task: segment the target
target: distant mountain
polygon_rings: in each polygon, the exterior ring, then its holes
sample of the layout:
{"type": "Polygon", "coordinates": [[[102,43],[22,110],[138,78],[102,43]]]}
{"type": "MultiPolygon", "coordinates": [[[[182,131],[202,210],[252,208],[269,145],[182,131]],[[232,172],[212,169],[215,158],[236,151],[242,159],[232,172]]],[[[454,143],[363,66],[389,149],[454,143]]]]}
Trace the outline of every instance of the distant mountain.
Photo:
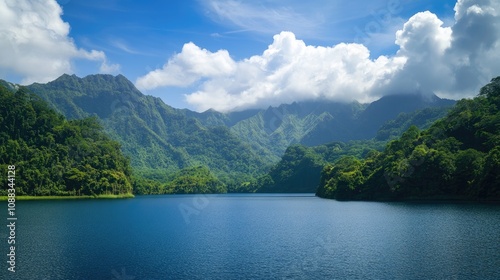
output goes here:
{"type": "Polygon", "coordinates": [[[363,110],[353,111],[352,117],[349,119],[332,118],[311,130],[308,134],[303,137],[301,143],[308,146],[312,146],[321,145],[329,142],[336,141],[366,140],[375,137],[379,129],[388,121],[397,118],[400,113],[410,113],[425,108],[439,108],[444,112],[456,102],[452,100],[442,99],[434,95],[428,96],[417,94],[402,94],[400,95],[386,96],[364,107],[363,110]]]}
{"type": "Polygon", "coordinates": [[[387,121],[396,119],[400,113],[409,114],[425,108],[434,108],[434,114],[419,114],[419,122],[430,123],[446,113],[447,109],[453,105],[456,101],[443,99],[434,95],[428,96],[416,94],[401,95],[387,96],[370,104],[361,104],[357,102],[347,103],[324,101],[295,102],[291,104],[286,104],[261,110],[251,110],[234,113],[225,114],[210,110],[200,114],[192,112],[190,114],[200,120],[204,125],[226,125],[239,137],[246,140],[258,154],[265,155],[275,160],[281,157],[289,145],[300,144],[307,146],[314,146],[326,144],[335,141],[365,140],[374,138],[387,121]]]}
{"type": "Polygon", "coordinates": [[[453,100],[442,99],[434,95],[424,95],[416,93],[412,94],[406,94],[386,96],[370,104],[362,113],[359,117],[359,126],[357,130],[356,140],[365,139],[364,135],[370,135],[373,137],[385,122],[395,119],[402,113],[410,113],[421,109],[428,108],[444,107],[449,108],[457,102],[453,100]]]}

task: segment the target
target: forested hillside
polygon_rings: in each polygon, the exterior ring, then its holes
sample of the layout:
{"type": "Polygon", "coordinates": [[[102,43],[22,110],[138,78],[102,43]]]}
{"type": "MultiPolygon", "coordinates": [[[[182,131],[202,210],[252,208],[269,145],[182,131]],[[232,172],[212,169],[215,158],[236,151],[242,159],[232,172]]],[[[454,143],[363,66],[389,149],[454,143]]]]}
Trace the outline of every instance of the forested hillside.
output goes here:
{"type": "MultiPolygon", "coordinates": [[[[159,98],[144,95],[137,90],[133,84],[121,75],[114,77],[110,75],[91,75],[82,79],[75,76],[64,75],[54,81],[46,84],[34,84],[28,87],[32,91],[46,100],[69,118],[79,118],[93,115],[97,116],[110,136],[121,143],[124,153],[129,156],[136,175],[141,183],[157,189],[174,174],[183,169],[195,166],[205,166],[233,190],[253,176],[262,173],[270,163],[266,161],[266,155],[256,155],[248,144],[237,137],[224,125],[205,126],[195,118],[186,116],[185,110],[175,109],[167,105],[159,98]]],[[[138,192],[150,192],[139,186],[138,192]]]]}
{"type": "MultiPolygon", "coordinates": [[[[41,196],[50,195],[69,196],[113,194],[118,195],[132,193],[131,174],[129,159],[122,155],[119,144],[111,139],[105,134],[96,118],[87,118],[69,121],[49,107],[41,98],[27,92],[25,88],[7,87],[0,85],[0,169],[5,173],[8,166],[15,165],[16,174],[15,187],[17,195],[26,195],[41,196]]],[[[0,176],[1,195],[6,195],[7,181],[6,176],[0,176]]]]}
{"type": "Polygon", "coordinates": [[[479,95],[473,99],[461,99],[444,118],[437,121],[428,129],[423,131],[414,126],[410,127],[401,137],[390,142],[382,153],[370,153],[363,161],[353,157],[345,157],[325,167],[322,172],[321,181],[316,195],[321,197],[350,200],[452,199],[481,200],[500,200],[500,76],[481,89],[479,95]]]}
{"type": "Polygon", "coordinates": [[[255,189],[257,192],[288,193],[307,193],[316,192],[320,182],[320,175],[323,167],[330,162],[334,162],[344,156],[350,156],[361,159],[374,152],[382,150],[386,142],[382,141],[368,140],[362,141],[334,142],[319,146],[309,147],[302,145],[294,145],[289,147],[279,162],[271,168],[269,173],[259,178],[251,189],[255,189]]]}

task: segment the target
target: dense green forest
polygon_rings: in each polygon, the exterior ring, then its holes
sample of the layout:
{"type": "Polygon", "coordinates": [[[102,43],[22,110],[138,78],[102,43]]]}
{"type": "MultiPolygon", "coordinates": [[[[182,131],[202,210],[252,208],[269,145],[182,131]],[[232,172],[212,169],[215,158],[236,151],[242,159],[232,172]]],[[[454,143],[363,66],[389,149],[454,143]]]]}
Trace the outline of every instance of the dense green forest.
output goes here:
{"type": "MultiPolygon", "coordinates": [[[[111,140],[104,132],[96,118],[87,118],[69,121],[49,107],[40,97],[27,92],[25,88],[10,88],[0,85],[0,169],[7,174],[8,165],[15,165],[16,174],[15,187],[17,195],[46,196],[56,195],[63,196],[71,196],[112,194],[117,195],[132,193],[131,170],[128,159],[123,155],[117,142],[111,140]]],[[[7,181],[6,176],[0,176],[1,195],[6,195],[7,181]]]]}
{"type": "Polygon", "coordinates": [[[414,126],[405,131],[401,137],[388,143],[383,152],[370,152],[363,160],[350,156],[341,158],[323,169],[317,196],[342,200],[395,200],[420,199],[500,200],[500,76],[481,89],[479,95],[472,99],[464,99],[459,101],[445,117],[437,121],[429,128],[422,131],[414,126]]]}
{"type": "MultiPolygon", "coordinates": [[[[356,145],[372,145],[371,143],[349,142],[355,139],[370,139],[376,136],[377,131],[386,121],[394,119],[402,112],[398,122],[386,125],[387,138],[398,136],[414,120],[429,122],[439,117],[453,101],[419,95],[395,96],[385,97],[371,104],[339,103],[324,101],[296,102],[260,110],[252,109],[239,112],[222,113],[211,110],[201,113],[173,108],[164,103],[160,98],[144,95],[124,76],[92,75],[82,78],[71,75],[64,75],[54,81],[44,84],[33,84],[26,88],[46,100],[50,106],[71,120],[95,116],[111,138],[119,142],[125,155],[129,157],[134,171],[133,180],[134,193],[159,193],[178,192],[164,186],[184,171],[196,166],[205,166],[211,174],[222,182],[228,192],[281,191],[292,192],[301,191],[314,192],[317,187],[322,166],[337,158],[331,158],[330,154],[363,156],[354,150],[363,148],[356,145]],[[410,115],[416,110],[433,106],[435,114],[410,115]],[[305,145],[303,149],[286,148],[297,144],[305,145]],[[309,162],[312,152],[314,160],[309,162]],[[311,149],[305,147],[319,145],[311,149]]],[[[204,173],[198,173],[199,182],[206,180],[204,173]]],[[[182,194],[186,190],[178,189],[182,194]]]]}
{"type": "Polygon", "coordinates": [[[324,166],[329,162],[333,162],[344,156],[352,156],[358,158],[363,158],[373,150],[382,150],[386,142],[371,140],[363,140],[365,141],[334,142],[323,145],[309,147],[302,145],[293,145],[288,148],[280,161],[272,167],[269,173],[257,179],[255,188],[258,192],[283,192],[288,193],[301,192],[305,193],[316,192],[319,185],[321,172],[324,166]]]}
{"type": "MultiPolygon", "coordinates": [[[[52,126],[78,126],[74,139],[56,143],[67,146],[68,151],[88,149],[99,151],[100,138],[117,151],[92,154],[94,162],[102,161],[101,157],[124,157],[116,152],[120,149],[130,160],[130,167],[124,163],[123,176],[105,171],[107,166],[101,168],[98,164],[62,163],[63,156],[56,157],[56,166],[52,162],[45,167],[31,169],[37,180],[28,178],[35,191],[24,193],[49,194],[76,194],[89,193],[116,193],[117,179],[126,180],[126,190],[138,194],[248,192],[315,192],[320,182],[320,176],[324,166],[344,156],[351,156],[360,159],[383,149],[388,140],[396,138],[413,123],[425,130],[435,120],[445,115],[453,101],[423,95],[388,96],[370,104],[323,102],[314,101],[286,104],[261,110],[254,109],[238,112],[222,113],[211,110],[202,113],[172,108],[158,98],[144,95],[124,76],[95,75],[79,78],[74,75],[64,75],[54,81],[44,84],[33,84],[22,89],[16,96],[27,95],[30,102],[34,101],[52,114],[56,115],[49,107],[64,115],[69,121],[58,115],[61,120],[52,126]],[[89,149],[83,138],[98,146],[89,149]],[[85,186],[94,190],[79,190],[77,185],[85,186]],[[99,138],[89,134],[99,131],[99,138]],[[62,191],[53,191],[56,184],[62,191]],[[59,173],[65,180],[56,179],[59,173]],[[61,184],[66,184],[69,189],[65,190],[61,184]],[[37,97],[26,92],[34,93],[37,97]]],[[[46,132],[33,125],[25,128],[33,135],[44,138],[44,133],[56,135],[57,130],[46,132]]],[[[52,143],[37,142],[38,149],[47,149],[46,159],[54,156],[52,143]]],[[[19,86],[0,80],[5,92],[15,92],[19,86]]],[[[4,136],[5,143],[19,140],[10,135],[4,136]]],[[[20,150],[17,157],[26,157],[26,150],[20,150]]]]}
{"type": "Polygon", "coordinates": [[[136,194],[190,194],[213,193],[227,193],[227,186],[222,182],[205,166],[196,166],[194,167],[187,167],[169,176],[164,180],[161,181],[157,180],[145,184],[138,183],[134,190],[136,194]]]}

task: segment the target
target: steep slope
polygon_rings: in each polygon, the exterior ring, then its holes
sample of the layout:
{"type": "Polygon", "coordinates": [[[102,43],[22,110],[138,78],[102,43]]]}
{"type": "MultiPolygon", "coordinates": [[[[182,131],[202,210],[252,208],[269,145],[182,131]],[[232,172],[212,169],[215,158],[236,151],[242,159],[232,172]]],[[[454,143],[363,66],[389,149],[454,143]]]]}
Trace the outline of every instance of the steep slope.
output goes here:
{"type": "MultiPolygon", "coordinates": [[[[46,84],[33,84],[27,88],[50,103],[52,107],[71,119],[78,119],[90,116],[97,116],[108,134],[121,143],[123,151],[130,156],[132,165],[144,177],[164,182],[181,169],[196,166],[207,166],[218,178],[231,185],[228,189],[235,190],[254,181],[253,177],[260,175],[273,164],[278,162],[290,145],[299,144],[310,146],[316,146],[341,140],[347,142],[353,139],[370,139],[376,136],[377,129],[382,127],[385,121],[406,112],[393,124],[387,123],[379,138],[396,136],[413,122],[417,120],[427,124],[447,110],[445,106],[453,102],[433,97],[425,98],[419,95],[393,96],[385,97],[371,104],[343,103],[323,101],[295,102],[261,110],[253,109],[239,112],[223,113],[212,110],[200,113],[184,109],[175,109],[167,105],[159,98],[144,95],[136,89],[134,85],[123,76],[99,75],[92,75],[82,78],[72,75],[64,75],[54,81],[46,84]],[[425,107],[435,107],[433,113],[414,115],[414,110],[425,107]]],[[[5,83],[12,88],[16,85],[5,83]]]]}
{"type": "Polygon", "coordinates": [[[0,84],[0,126],[2,130],[0,134],[0,167],[4,170],[11,170],[15,179],[4,176],[0,176],[1,195],[7,195],[7,183],[15,187],[15,194],[20,195],[44,196],[51,195],[67,196],[72,195],[96,195],[109,194],[120,195],[132,193],[129,160],[121,153],[119,144],[108,137],[102,130],[95,118],[67,121],[64,117],[53,110],[39,97],[28,93],[23,87],[12,93],[13,87],[6,88],[0,84]]]}
{"type": "MultiPolygon", "coordinates": [[[[404,129],[408,128],[414,121],[427,124],[446,113],[447,109],[455,103],[451,100],[440,99],[436,96],[423,96],[418,94],[410,95],[387,96],[370,104],[348,103],[321,101],[296,102],[291,104],[284,104],[277,107],[269,107],[263,110],[249,110],[224,114],[211,110],[201,113],[188,112],[207,126],[216,125],[226,125],[239,137],[247,141],[255,152],[269,161],[276,161],[282,156],[288,146],[299,143],[306,146],[316,146],[335,141],[367,140],[376,137],[378,131],[387,121],[395,119],[401,114],[405,114],[393,126],[400,127],[399,123],[404,121],[407,125],[404,129]],[[433,111],[420,112],[418,116],[413,115],[418,109],[428,108],[433,111]]],[[[383,133],[390,133],[392,137],[400,135],[401,131],[392,131],[389,123],[378,138],[384,138],[383,133]]]]}
{"type": "Polygon", "coordinates": [[[257,184],[254,188],[259,192],[316,192],[320,182],[320,177],[321,171],[326,164],[337,161],[340,157],[349,156],[359,159],[362,159],[376,151],[383,151],[384,147],[388,140],[396,138],[413,125],[423,129],[429,128],[433,122],[445,116],[450,107],[431,107],[408,113],[400,113],[396,119],[385,122],[376,134],[377,136],[371,140],[353,140],[346,142],[342,142],[336,141],[321,145],[308,147],[302,145],[292,146],[288,148],[277,164],[273,166],[268,174],[258,179],[257,184]]]}
{"type": "Polygon", "coordinates": [[[383,124],[377,132],[375,139],[381,141],[393,139],[398,137],[402,135],[404,131],[405,131],[413,125],[417,126],[421,129],[426,129],[430,127],[433,123],[435,121],[446,116],[446,115],[451,107],[445,106],[447,107],[434,107],[426,108],[412,112],[408,113],[400,113],[395,119],[389,120],[383,124]]]}
{"type": "Polygon", "coordinates": [[[430,96],[426,96],[419,94],[408,94],[406,95],[398,95],[386,96],[367,105],[365,109],[354,115],[351,120],[347,119],[332,118],[330,121],[322,123],[322,125],[316,127],[309,133],[303,137],[301,143],[308,146],[312,146],[319,145],[334,141],[341,141],[345,142],[353,140],[365,140],[370,139],[376,136],[377,132],[385,122],[397,118],[400,113],[411,113],[424,108],[439,108],[444,112],[449,107],[453,105],[456,101],[442,99],[434,95],[430,96]]]}
{"type": "Polygon", "coordinates": [[[358,126],[355,134],[356,139],[365,139],[365,135],[374,136],[384,123],[390,120],[396,119],[400,113],[409,113],[426,108],[435,108],[450,107],[455,104],[455,101],[446,99],[442,99],[434,95],[424,95],[416,93],[414,94],[407,94],[386,96],[370,104],[362,113],[359,118],[359,126],[358,126]]]}
{"type": "Polygon", "coordinates": [[[146,96],[139,92],[131,82],[121,75],[114,77],[110,75],[91,75],[84,78],[79,78],[75,76],[64,75],[54,81],[46,84],[33,84],[27,88],[45,99],[55,108],[69,118],[74,119],[95,115],[101,120],[107,132],[122,144],[124,152],[131,157],[132,165],[146,174],[155,174],[155,170],[163,174],[170,173],[189,166],[202,165],[207,166],[219,174],[224,174],[237,181],[242,178],[241,174],[252,174],[264,168],[265,164],[250,149],[246,144],[232,134],[226,126],[214,126],[206,127],[198,119],[187,117],[183,110],[177,110],[165,104],[161,99],[150,96],[146,96]]]}

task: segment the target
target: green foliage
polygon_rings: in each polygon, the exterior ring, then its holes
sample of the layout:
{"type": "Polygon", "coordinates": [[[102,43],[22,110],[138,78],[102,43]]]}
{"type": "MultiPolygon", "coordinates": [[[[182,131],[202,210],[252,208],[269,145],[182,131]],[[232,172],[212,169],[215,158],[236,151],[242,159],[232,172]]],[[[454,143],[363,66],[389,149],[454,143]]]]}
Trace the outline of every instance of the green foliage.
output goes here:
{"type": "Polygon", "coordinates": [[[426,129],[430,127],[432,123],[439,119],[444,117],[450,108],[447,106],[442,107],[432,107],[423,109],[408,113],[404,113],[399,114],[397,118],[393,120],[390,120],[383,124],[377,133],[375,139],[381,141],[391,140],[398,137],[413,125],[417,126],[421,129],[426,129]]]}
{"type": "Polygon", "coordinates": [[[295,145],[288,148],[280,162],[272,168],[268,175],[264,176],[260,181],[259,192],[311,192],[311,189],[317,188],[319,181],[319,175],[324,164],[324,162],[321,158],[313,149],[299,145],[295,145]]]}
{"type": "MultiPolygon", "coordinates": [[[[47,104],[38,97],[27,92],[26,88],[21,88],[15,93],[0,86],[0,126],[3,130],[0,134],[0,169],[6,171],[8,165],[16,165],[16,194],[21,195],[43,196],[52,195],[83,195],[122,194],[131,193],[132,189],[130,178],[131,171],[128,159],[122,155],[119,144],[111,140],[104,134],[97,118],[89,118],[78,120],[68,121],[62,116],[49,108],[47,104]]],[[[1,194],[5,195],[7,191],[6,176],[1,176],[1,194]]]]}
{"type": "Polygon", "coordinates": [[[320,182],[320,175],[327,162],[333,162],[344,156],[349,156],[353,158],[363,158],[368,156],[378,150],[382,150],[385,142],[369,140],[365,141],[351,141],[347,143],[339,142],[335,142],[324,145],[312,147],[307,147],[300,145],[289,146],[279,163],[272,167],[270,172],[257,180],[256,185],[257,192],[316,192],[320,182]]]}
{"type": "Polygon", "coordinates": [[[362,162],[353,156],[347,156],[340,159],[334,165],[328,164],[323,170],[321,174],[321,184],[322,188],[318,191],[318,195],[330,197],[340,200],[346,200],[354,198],[356,186],[363,183],[365,179],[361,171],[362,162]]]}
{"type": "Polygon", "coordinates": [[[164,186],[165,193],[181,193],[185,194],[194,193],[223,193],[227,192],[226,186],[213,175],[207,167],[199,166],[197,167],[191,167],[183,169],[173,176],[173,180],[170,181],[166,184],[164,186]]]}
{"type": "Polygon", "coordinates": [[[139,194],[183,194],[206,193],[227,193],[227,186],[216,177],[207,167],[201,166],[197,166],[195,167],[187,167],[173,174],[166,176],[161,183],[160,178],[156,178],[156,180],[146,179],[142,177],[139,177],[134,180],[134,193],[139,194]]]}
{"type": "MultiPolygon", "coordinates": [[[[189,115],[186,110],[175,109],[165,104],[158,98],[144,95],[137,90],[131,82],[121,75],[114,77],[110,75],[91,75],[82,79],[75,76],[64,75],[49,84],[36,84],[29,86],[32,91],[46,100],[55,108],[71,119],[79,119],[83,117],[96,116],[110,136],[120,143],[123,151],[131,160],[131,164],[135,171],[133,182],[135,193],[161,193],[162,185],[180,170],[195,166],[205,166],[232,191],[239,191],[240,187],[244,188],[255,177],[264,173],[268,168],[266,157],[255,153],[253,148],[222,124],[215,126],[205,126],[196,118],[189,115]]],[[[61,127],[61,132],[69,135],[76,132],[61,127]]]]}
{"type": "Polygon", "coordinates": [[[326,166],[322,172],[321,183],[316,195],[323,197],[342,199],[373,199],[377,200],[402,199],[456,199],[479,200],[500,200],[500,113],[498,109],[500,98],[500,77],[492,80],[491,83],[482,88],[480,94],[472,100],[466,99],[459,101],[443,119],[437,121],[426,130],[422,131],[412,125],[400,138],[388,143],[384,152],[372,155],[360,162],[356,162],[351,158],[344,158],[331,165],[326,166]]]}
{"type": "MultiPolygon", "coordinates": [[[[212,110],[202,113],[175,109],[165,104],[158,98],[143,95],[124,76],[95,75],[79,78],[74,75],[64,75],[54,81],[46,84],[34,84],[27,87],[72,121],[93,117],[100,122],[110,137],[120,143],[122,151],[130,158],[134,173],[131,183],[135,193],[150,193],[183,192],[187,190],[165,188],[167,184],[184,175],[178,172],[199,166],[205,166],[215,178],[223,184],[227,192],[253,192],[257,191],[282,192],[314,192],[319,184],[320,173],[326,162],[335,162],[339,157],[347,155],[364,158],[374,150],[382,150],[383,143],[375,141],[349,141],[353,139],[365,139],[373,137],[378,128],[386,121],[397,116],[401,112],[412,112],[417,109],[430,106],[446,106],[451,102],[434,97],[414,96],[396,96],[384,98],[372,104],[321,102],[303,102],[269,108],[265,110],[249,110],[224,114],[212,110]],[[297,143],[312,145],[331,143],[310,148],[297,146],[287,147],[297,143]],[[271,166],[278,161],[284,152],[283,158],[270,170],[271,166]],[[332,139],[347,141],[332,143],[332,139]]],[[[429,119],[436,118],[444,112],[444,108],[403,115],[395,122],[385,125],[387,137],[383,140],[399,135],[414,120],[419,127],[429,125],[429,119]]],[[[67,170],[65,183],[72,187],[94,178],[89,175],[97,172],[92,164],[84,164],[80,168],[67,170]]],[[[61,125],[52,136],[54,141],[59,141],[63,138],[73,139],[82,132],[73,126],[61,125]]],[[[108,180],[103,180],[100,184],[109,188],[124,178],[108,173],[108,180]]],[[[80,152],[74,154],[78,160],[89,148],[83,145],[80,152]]],[[[26,111],[25,117],[30,118],[30,112],[26,111]]],[[[88,127],[93,123],[80,124],[88,127]]],[[[49,136],[45,141],[53,141],[49,136]]],[[[17,146],[12,149],[23,149],[17,146]]],[[[491,126],[490,122],[483,126],[491,126]]]]}

